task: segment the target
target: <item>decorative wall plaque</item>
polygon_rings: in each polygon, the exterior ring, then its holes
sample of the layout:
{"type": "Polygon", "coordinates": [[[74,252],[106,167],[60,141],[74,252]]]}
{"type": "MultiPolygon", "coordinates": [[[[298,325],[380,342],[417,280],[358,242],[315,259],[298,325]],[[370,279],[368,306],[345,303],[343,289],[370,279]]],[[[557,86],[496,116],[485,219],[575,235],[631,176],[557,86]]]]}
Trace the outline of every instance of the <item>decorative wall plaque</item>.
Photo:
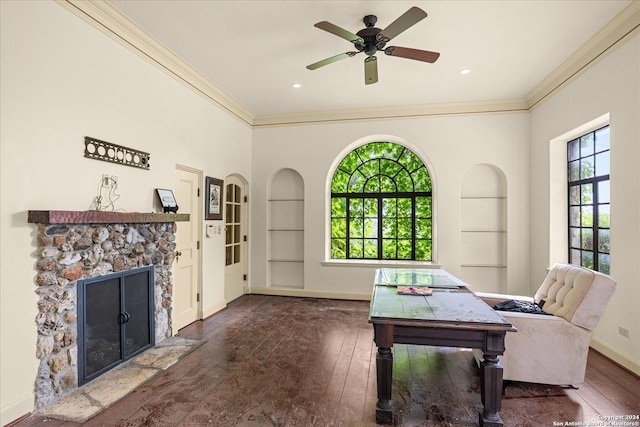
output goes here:
{"type": "Polygon", "coordinates": [[[139,168],[149,170],[150,166],[149,161],[151,154],[104,141],[89,137],[85,137],[85,157],[139,168]]]}

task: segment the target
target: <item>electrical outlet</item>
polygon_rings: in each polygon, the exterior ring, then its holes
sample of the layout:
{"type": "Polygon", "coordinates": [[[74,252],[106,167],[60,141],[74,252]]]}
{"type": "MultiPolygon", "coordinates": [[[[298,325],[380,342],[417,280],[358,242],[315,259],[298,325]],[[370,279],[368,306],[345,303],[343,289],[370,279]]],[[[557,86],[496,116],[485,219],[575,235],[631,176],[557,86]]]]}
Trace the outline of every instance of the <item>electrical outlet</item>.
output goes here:
{"type": "Polygon", "coordinates": [[[103,174],[102,177],[102,187],[105,188],[110,186],[110,176],[106,174],[103,174]]]}
{"type": "Polygon", "coordinates": [[[619,326],[618,329],[618,333],[624,337],[629,338],[629,330],[621,326],[619,326]]]}

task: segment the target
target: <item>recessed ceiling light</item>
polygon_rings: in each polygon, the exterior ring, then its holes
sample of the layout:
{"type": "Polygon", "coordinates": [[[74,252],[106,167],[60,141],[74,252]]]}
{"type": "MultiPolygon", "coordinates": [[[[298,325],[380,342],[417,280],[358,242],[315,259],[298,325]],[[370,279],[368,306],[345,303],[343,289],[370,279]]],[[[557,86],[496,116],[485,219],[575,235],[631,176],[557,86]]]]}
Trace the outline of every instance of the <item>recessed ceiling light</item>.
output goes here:
{"type": "Polygon", "coordinates": [[[294,83],[293,82],[292,87],[297,89],[302,87],[303,86],[299,83],[294,83]]]}
{"type": "Polygon", "coordinates": [[[466,69],[464,69],[460,70],[460,74],[462,75],[466,75],[471,73],[471,71],[472,70],[464,68],[466,69]]]}

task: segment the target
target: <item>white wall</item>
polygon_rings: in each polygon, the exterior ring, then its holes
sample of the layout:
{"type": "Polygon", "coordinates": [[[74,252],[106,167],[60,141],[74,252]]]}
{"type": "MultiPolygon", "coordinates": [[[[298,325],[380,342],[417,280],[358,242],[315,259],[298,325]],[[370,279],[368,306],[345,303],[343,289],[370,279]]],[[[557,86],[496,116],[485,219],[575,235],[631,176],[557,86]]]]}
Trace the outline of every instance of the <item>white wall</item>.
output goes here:
{"type": "MultiPolygon", "coordinates": [[[[1,372],[0,423],[4,424],[32,410],[34,383],[37,369],[35,316],[37,312],[35,288],[35,226],[27,223],[27,211],[44,209],[85,210],[89,208],[102,173],[119,176],[119,198],[115,208],[131,211],[149,212],[157,209],[154,188],[173,188],[176,163],[203,170],[204,174],[220,178],[234,172],[250,179],[251,129],[241,123],[53,2],[1,1],[1,168],[1,372]],[[147,171],[83,158],[83,136],[90,136],[151,153],[151,169],[147,171]]],[[[203,246],[204,306],[224,306],[224,238],[223,234],[206,240],[203,246]]]]}
{"type": "MultiPolygon", "coordinates": [[[[505,291],[530,295],[528,262],[529,258],[528,234],[529,222],[529,158],[529,119],[527,113],[515,114],[488,114],[411,119],[257,129],[254,131],[252,155],[259,161],[253,163],[252,210],[251,285],[254,292],[265,292],[267,268],[266,263],[266,229],[268,184],[274,173],[283,168],[293,168],[303,176],[305,192],[305,249],[304,290],[313,293],[332,295],[354,293],[361,298],[371,294],[374,267],[347,267],[321,264],[325,260],[327,205],[327,180],[331,178],[332,165],[344,155],[344,150],[356,143],[384,140],[408,144],[431,165],[435,204],[436,262],[455,275],[460,275],[460,210],[461,179],[476,164],[491,164],[502,170],[506,178],[508,191],[508,287],[505,291]]],[[[470,283],[477,290],[485,290],[486,283],[470,283]]]]}
{"type": "MultiPolygon", "coordinates": [[[[549,141],[605,113],[610,113],[612,142],[612,274],[619,282],[618,289],[595,335],[600,346],[623,363],[640,364],[640,270],[636,267],[640,258],[640,86],[640,37],[610,54],[575,81],[528,114],[489,114],[259,129],[253,131],[52,2],[0,1],[0,89],[1,209],[0,228],[1,356],[0,423],[7,423],[31,410],[37,365],[35,354],[36,330],[34,226],[25,222],[29,209],[88,210],[102,173],[119,176],[121,197],[115,207],[131,211],[150,211],[156,208],[153,189],[173,186],[176,163],[203,170],[205,175],[221,178],[235,172],[251,183],[250,284],[254,290],[266,286],[266,229],[268,184],[274,172],[286,167],[299,171],[305,183],[305,292],[363,297],[370,293],[374,267],[353,268],[325,265],[326,184],[333,163],[348,147],[381,138],[408,144],[427,158],[432,168],[436,203],[436,261],[454,274],[460,275],[460,190],[462,177],[476,164],[492,164],[504,173],[508,192],[507,293],[532,294],[551,262],[549,243],[549,141]],[[83,158],[83,136],[91,136],[152,153],[150,172],[83,158]],[[630,330],[630,339],[618,335],[618,325],[630,330]]],[[[203,308],[224,306],[223,235],[203,240],[203,308]]],[[[472,283],[475,289],[483,291],[483,283],[472,283]]]]}
{"type": "Polygon", "coordinates": [[[550,152],[556,151],[550,144],[552,140],[601,116],[610,114],[611,144],[611,276],[619,282],[617,289],[595,333],[594,346],[627,367],[640,373],[640,277],[638,265],[640,258],[640,158],[640,35],[636,37],[608,55],[578,78],[531,112],[531,274],[533,283],[539,283],[545,275],[545,268],[556,262],[563,261],[550,245],[550,198],[563,198],[558,187],[550,188],[550,177],[558,172],[550,169],[550,152]],[[618,333],[619,325],[630,332],[628,339],[618,333]]]}

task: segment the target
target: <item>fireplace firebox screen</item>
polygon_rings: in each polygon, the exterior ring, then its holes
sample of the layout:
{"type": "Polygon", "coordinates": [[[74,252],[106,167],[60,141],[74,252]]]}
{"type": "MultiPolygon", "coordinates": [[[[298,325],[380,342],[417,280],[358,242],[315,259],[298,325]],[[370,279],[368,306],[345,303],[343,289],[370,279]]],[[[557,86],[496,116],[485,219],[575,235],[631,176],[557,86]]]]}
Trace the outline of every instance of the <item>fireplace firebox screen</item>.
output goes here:
{"type": "Polygon", "coordinates": [[[150,266],[78,281],[78,385],[83,385],[132,357],[155,345],[154,312],[154,267],[150,266]]]}

